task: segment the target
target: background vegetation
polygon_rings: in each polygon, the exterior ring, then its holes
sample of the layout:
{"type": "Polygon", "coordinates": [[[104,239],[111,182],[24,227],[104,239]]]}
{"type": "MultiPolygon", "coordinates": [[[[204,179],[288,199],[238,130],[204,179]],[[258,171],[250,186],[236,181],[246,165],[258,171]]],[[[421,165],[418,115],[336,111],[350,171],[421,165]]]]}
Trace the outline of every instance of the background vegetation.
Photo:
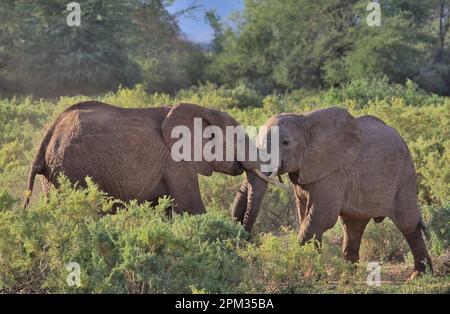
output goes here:
{"type": "Polygon", "coordinates": [[[206,45],[196,45],[186,40],[177,25],[177,17],[196,9],[194,5],[171,15],[167,9],[175,0],[82,0],[82,22],[80,27],[67,27],[66,0],[3,0],[0,12],[2,19],[0,26],[0,93],[10,96],[19,93],[52,96],[87,94],[93,95],[117,89],[119,86],[130,87],[138,83],[147,91],[167,92],[173,94],[183,88],[208,82],[233,88],[240,85],[247,86],[265,95],[275,91],[282,92],[305,88],[312,89],[342,86],[356,79],[372,80],[385,79],[391,83],[405,84],[409,78],[424,90],[442,95],[450,95],[450,49],[449,44],[450,0],[382,0],[381,5],[381,27],[371,27],[366,24],[368,0],[244,0],[244,11],[235,14],[231,26],[213,11],[206,13],[206,18],[215,31],[214,42],[206,45]]]}
{"type": "Polygon", "coordinates": [[[167,8],[174,0],[82,0],[82,26],[71,28],[66,25],[66,0],[2,0],[0,30],[0,292],[193,293],[230,293],[245,292],[268,293],[327,293],[350,292],[441,293],[450,291],[450,117],[450,68],[448,37],[450,8],[449,0],[385,0],[381,2],[382,24],[379,28],[366,25],[368,0],[246,0],[243,12],[235,14],[232,27],[212,11],[205,16],[215,31],[214,41],[208,46],[193,44],[185,39],[177,24],[177,16],[186,12],[170,14],[167,8]],[[344,262],[340,255],[342,232],[339,224],[326,233],[322,253],[309,246],[299,247],[296,237],[295,203],[291,192],[270,187],[252,236],[230,219],[229,211],[238,183],[244,179],[217,174],[201,180],[201,191],[209,214],[196,217],[177,216],[168,221],[162,213],[171,201],[166,197],[157,204],[125,204],[126,209],[115,215],[104,215],[113,202],[91,182],[86,190],[78,190],[61,177],[61,189],[52,191],[49,203],[44,203],[37,183],[30,208],[21,210],[30,161],[47,126],[68,106],[86,99],[95,99],[126,108],[145,108],[184,101],[227,111],[244,125],[261,125],[273,114],[284,112],[300,113],[330,106],[345,107],[355,116],[373,114],[396,128],[408,143],[417,169],[419,186],[418,193],[423,215],[433,234],[428,244],[435,267],[435,276],[425,276],[406,283],[414,262],[405,241],[390,221],[375,225],[370,223],[363,239],[360,263],[356,268],[344,262]],[[383,285],[377,288],[368,287],[366,266],[369,261],[381,262],[383,285]],[[81,265],[81,287],[69,287],[66,281],[70,261],[81,265]]]}

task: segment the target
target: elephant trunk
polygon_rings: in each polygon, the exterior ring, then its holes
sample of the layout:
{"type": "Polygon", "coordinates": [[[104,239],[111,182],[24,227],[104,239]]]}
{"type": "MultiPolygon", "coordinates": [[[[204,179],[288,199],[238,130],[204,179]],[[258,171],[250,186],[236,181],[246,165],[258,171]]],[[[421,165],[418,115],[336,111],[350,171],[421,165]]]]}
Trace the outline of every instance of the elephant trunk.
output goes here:
{"type": "Polygon", "coordinates": [[[241,167],[246,171],[247,177],[241,185],[239,190],[234,200],[232,208],[232,216],[234,220],[244,225],[244,218],[248,210],[248,202],[249,180],[249,176],[253,175],[252,173],[255,169],[259,169],[262,164],[258,161],[250,161],[250,156],[249,152],[251,147],[255,147],[253,142],[246,134],[246,141],[245,145],[246,149],[245,156],[247,157],[246,160],[239,162],[241,167]]]}
{"type": "Polygon", "coordinates": [[[247,210],[247,206],[248,184],[248,180],[246,179],[241,185],[240,189],[235,198],[234,201],[232,208],[232,216],[234,220],[242,224],[244,220],[244,216],[247,210]]]}
{"type": "Polygon", "coordinates": [[[236,197],[233,206],[233,211],[232,211],[234,219],[242,223],[246,231],[250,232],[255,222],[260,209],[263,197],[268,187],[268,183],[260,178],[252,171],[247,171],[247,180],[243,182],[239,192],[236,197]]]}
{"type": "MultiPolygon", "coordinates": [[[[255,222],[260,209],[263,197],[268,187],[268,183],[270,183],[280,187],[286,188],[286,186],[278,181],[274,178],[270,178],[263,174],[260,170],[262,164],[261,160],[253,161],[249,158],[248,160],[240,162],[241,167],[246,171],[247,179],[242,184],[235,198],[232,209],[232,217],[243,225],[246,231],[250,232],[255,222]]],[[[246,156],[250,156],[249,151],[250,145],[255,145],[247,138],[248,142],[246,156]]]]}

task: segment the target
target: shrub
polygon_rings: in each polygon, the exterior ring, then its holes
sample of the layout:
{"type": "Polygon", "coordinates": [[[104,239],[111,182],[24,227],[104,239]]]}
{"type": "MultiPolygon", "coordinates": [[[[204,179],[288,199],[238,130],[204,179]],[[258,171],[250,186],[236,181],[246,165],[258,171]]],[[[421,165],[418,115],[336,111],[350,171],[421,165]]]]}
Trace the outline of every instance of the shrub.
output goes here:
{"type": "Polygon", "coordinates": [[[257,245],[253,244],[247,248],[243,255],[248,263],[249,267],[246,285],[255,293],[296,293],[310,289],[317,283],[327,277],[323,259],[321,254],[315,249],[314,242],[304,246],[299,245],[297,235],[293,232],[289,232],[285,235],[280,237],[270,234],[262,234],[257,245]]]}
{"type": "MultiPolygon", "coordinates": [[[[61,189],[52,191],[48,203],[41,200],[38,205],[29,210],[0,211],[0,289],[9,292],[51,292],[126,293],[169,293],[192,292],[193,288],[213,293],[224,293],[235,291],[245,268],[243,260],[237,253],[237,248],[244,245],[247,235],[240,226],[225,218],[217,210],[201,216],[177,216],[171,220],[167,219],[165,211],[172,204],[168,198],[161,199],[158,205],[153,207],[148,204],[129,203],[115,215],[104,215],[116,202],[108,198],[87,178],[87,190],[74,189],[66,179],[60,179],[61,189]],[[66,280],[69,272],[66,267],[70,262],[78,262],[81,268],[81,287],[68,287],[66,280]]],[[[1,200],[10,198],[2,196],[1,200]]]]}
{"type": "Polygon", "coordinates": [[[372,101],[387,99],[394,97],[398,97],[403,98],[408,105],[417,106],[442,104],[443,98],[433,94],[430,94],[420,89],[418,85],[411,80],[407,80],[406,85],[396,84],[390,84],[386,77],[379,80],[371,80],[358,79],[346,84],[339,89],[331,88],[326,94],[326,99],[331,102],[337,103],[341,103],[345,100],[350,99],[355,100],[361,107],[365,107],[372,101]]]}
{"type": "Polygon", "coordinates": [[[192,87],[189,89],[180,91],[177,95],[177,98],[185,102],[193,102],[208,107],[213,107],[219,109],[224,109],[239,108],[241,109],[249,107],[259,107],[262,101],[262,97],[255,91],[242,84],[239,85],[234,88],[218,87],[213,84],[207,84],[196,87],[192,87]]]}
{"type": "Polygon", "coordinates": [[[382,223],[377,224],[372,221],[368,224],[361,243],[361,249],[360,254],[363,259],[371,261],[402,261],[405,259],[405,255],[409,252],[409,248],[403,236],[393,223],[392,221],[387,218],[382,223]]]}
{"type": "Polygon", "coordinates": [[[13,206],[19,203],[19,199],[9,194],[10,193],[6,190],[4,189],[0,191],[0,211],[12,210],[13,206]]]}
{"type": "Polygon", "coordinates": [[[428,226],[431,232],[432,236],[432,250],[436,255],[440,255],[444,253],[445,249],[450,247],[450,202],[443,207],[439,208],[429,206],[425,208],[425,212],[429,219],[429,224],[428,226]]]}

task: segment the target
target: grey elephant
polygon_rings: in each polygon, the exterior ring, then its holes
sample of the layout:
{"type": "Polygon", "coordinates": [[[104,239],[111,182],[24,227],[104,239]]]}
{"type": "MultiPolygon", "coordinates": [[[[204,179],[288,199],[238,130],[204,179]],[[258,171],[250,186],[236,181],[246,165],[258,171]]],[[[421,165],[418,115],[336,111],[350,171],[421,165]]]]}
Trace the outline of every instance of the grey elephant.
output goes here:
{"type": "MultiPolygon", "coordinates": [[[[406,239],[413,253],[415,264],[415,275],[433,267],[422,236],[422,232],[429,236],[420,214],[417,196],[416,172],[408,147],[397,131],[376,117],[366,115],[355,119],[346,109],[328,108],[301,115],[293,114],[282,114],[271,117],[266,124],[268,134],[272,126],[279,127],[279,166],[271,175],[288,173],[295,193],[299,224],[299,239],[302,244],[314,238],[320,242],[325,231],[333,227],[340,216],[344,231],[343,255],[347,261],[358,262],[361,239],[367,224],[372,219],[379,224],[386,217],[390,218],[406,239]]],[[[259,210],[262,198],[267,188],[267,183],[256,177],[249,177],[243,184],[235,199],[233,210],[234,217],[245,225],[247,230],[251,229],[259,210]]],[[[262,138],[271,138],[264,134],[258,134],[262,138]]],[[[266,144],[270,148],[270,140],[266,144]]]]}
{"type": "MultiPolygon", "coordinates": [[[[206,211],[199,192],[198,175],[210,176],[214,171],[236,176],[246,171],[253,177],[252,168],[257,168],[257,164],[246,161],[229,160],[224,157],[211,161],[175,161],[171,155],[171,149],[175,142],[171,135],[175,126],[184,126],[194,133],[194,118],[201,118],[204,128],[210,125],[220,128],[224,133],[227,126],[239,126],[229,114],[191,104],[182,104],[172,107],[165,106],[156,108],[136,109],[125,109],[94,101],[75,104],[68,108],[55,120],[46,133],[31,164],[28,187],[28,195],[24,206],[28,205],[36,175],[42,175],[43,192],[48,195],[50,187],[58,184],[58,176],[63,172],[73,183],[78,182],[81,186],[85,185],[84,179],[88,176],[104,191],[114,198],[125,201],[136,200],[140,202],[153,201],[164,195],[170,195],[174,200],[176,213],[186,211],[195,215],[206,211]]],[[[247,149],[251,143],[246,135],[247,149]]],[[[205,143],[201,142],[202,148],[205,143]]]]}

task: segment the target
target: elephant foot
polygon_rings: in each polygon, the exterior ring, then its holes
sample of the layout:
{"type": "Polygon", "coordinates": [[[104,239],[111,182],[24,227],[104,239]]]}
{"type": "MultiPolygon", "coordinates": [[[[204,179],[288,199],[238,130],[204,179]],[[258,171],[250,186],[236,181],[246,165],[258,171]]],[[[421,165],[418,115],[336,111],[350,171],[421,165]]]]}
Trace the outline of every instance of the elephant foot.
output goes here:
{"type": "Polygon", "coordinates": [[[410,282],[417,278],[422,274],[424,273],[419,271],[414,271],[407,280],[407,282],[410,282]]]}
{"type": "Polygon", "coordinates": [[[432,276],[433,272],[431,271],[426,271],[423,269],[417,270],[417,269],[413,271],[413,272],[408,279],[407,282],[409,282],[426,274],[431,274],[432,276]]]}
{"type": "Polygon", "coordinates": [[[343,254],[344,259],[348,262],[352,263],[353,264],[357,264],[359,261],[359,252],[352,252],[344,251],[343,254]]]}
{"type": "Polygon", "coordinates": [[[422,235],[422,229],[418,226],[414,232],[407,234],[403,233],[410,247],[414,257],[414,273],[410,276],[415,278],[418,274],[429,273],[433,273],[432,261],[429,255],[424,241],[422,235]]]}

